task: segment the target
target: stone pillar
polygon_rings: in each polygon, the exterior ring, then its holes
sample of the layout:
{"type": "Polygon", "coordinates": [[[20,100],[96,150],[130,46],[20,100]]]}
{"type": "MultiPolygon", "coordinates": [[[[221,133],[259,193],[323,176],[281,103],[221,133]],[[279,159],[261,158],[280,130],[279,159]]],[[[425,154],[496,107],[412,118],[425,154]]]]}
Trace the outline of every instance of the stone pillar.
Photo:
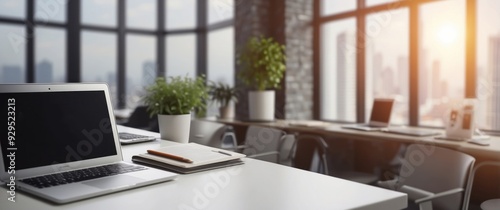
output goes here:
{"type": "MultiPolygon", "coordinates": [[[[246,43],[251,37],[261,35],[268,37],[272,37],[280,43],[285,45],[287,58],[286,65],[287,69],[284,76],[281,89],[276,91],[276,118],[281,119],[312,119],[313,94],[312,41],[312,35],[313,1],[309,0],[235,0],[235,49],[236,55],[242,50],[246,43]]],[[[240,94],[239,101],[236,107],[236,114],[237,118],[244,119],[248,119],[248,107],[247,94],[248,90],[242,90],[240,94]]],[[[237,77],[240,67],[236,64],[236,73],[235,84],[240,87],[244,87],[244,85],[237,77]]]]}

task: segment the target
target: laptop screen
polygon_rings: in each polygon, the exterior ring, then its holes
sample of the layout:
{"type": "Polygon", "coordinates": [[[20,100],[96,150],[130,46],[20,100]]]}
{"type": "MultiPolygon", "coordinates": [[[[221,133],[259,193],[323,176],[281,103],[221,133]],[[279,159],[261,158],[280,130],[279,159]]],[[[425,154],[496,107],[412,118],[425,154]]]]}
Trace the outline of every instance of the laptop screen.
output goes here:
{"type": "MultiPolygon", "coordinates": [[[[116,155],[116,150],[104,91],[72,91],[68,92],[44,92],[22,93],[0,93],[0,110],[4,110],[2,114],[5,123],[6,109],[15,113],[8,121],[12,125],[9,129],[0,129],[2,154],[9,154],[15,147],[16,169],[23,169],[97,158],[116,155]]],[[[8,158],[4,158],[4,166],[8,166],[9,162],[8,158]]]]}
{"type": "Polygon", "coordinates": [[[370,122],[374,122],[389,123],[391,115],[392,108],[394,101],[395,100],[389,99],[375,99],[374,102],[371,114],[370,121],[370,122]]]}

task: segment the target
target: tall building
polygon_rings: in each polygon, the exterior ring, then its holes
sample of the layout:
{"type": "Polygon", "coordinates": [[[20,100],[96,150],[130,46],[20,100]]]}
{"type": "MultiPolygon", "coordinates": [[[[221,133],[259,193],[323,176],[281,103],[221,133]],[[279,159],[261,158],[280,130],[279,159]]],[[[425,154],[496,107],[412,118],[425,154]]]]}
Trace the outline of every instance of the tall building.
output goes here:
{"type": "MultiPolygon", "coordinates": [[[[418,70],[419,82],[418,90],[419,98],[419,105],[422,105],[426,103],[429,95],[429,91],[428,84],[429,86],[428,76],[427,59],[428,53],[424,46],[420,45],[422,46],[419,46],[419,72],[418,70]]],[[[421,20],[419,22],[419,31],[418,38],[419,40],[423,40],[423,24],[421,20]]]]}
{"type": "Polygon", "coordinates": [[[145,61],[143,64],[143,71],[142,84],[144,87],[149,86],[154,83],[154,82],[156,78],[156,66],[155,62],[151,61],[145,61]]]}
{"type": "Polygon", "coordinates": [[[398,77],[397,84],[398,88],[398,92],[400,95],[408,97],[409,95],[409,60],[407,56],[399,56],[397,62],[397,67],[398,77]]]}
{"type": "Polygon", "coordinates": [[[383,78],[383,80],[380,80],[381,85],[382,83],[383,90],[382,95],[385,96],[389,96],[396,92],[395,89],[394,81],[395,75],[394,77],[394,72],[391,67],[386,67],[381,74],[381,75],[383,78]]]}
{"type": "Polygon", "coordinates": [[[489,83],[491,84],[492,91],[491,92],[491,97],[489,97],[487,102],[488,106],[487,111],[488,112],[487,116],[489,116],[493,130],[500,130],[500,58],[500,35],[498,36],[494,36],[489,38],[488,54],[488,75],[491,75],[489,83]]]}
{"type": "Polygon", "coordinates": [[[1,83],[20,83],[24,82],[23,75],[21,69],[21,67],[17,66],[11,66],[5,65],[7,66],[3,66],[2,70],[1,77],[0,76],[1,83]]]}
{"type": "Polygon", "coordinates": [[[355,67],[355,63],[356,53],[349,53],[349,49],[356,45],[355,37],[353,34],[346,32],[341,32],[337,37],[337,104],[338,108],[337,110],[338,114],[337,115],[339,120],[351,120],[355,119],[356,108],[355,99],[356,92],[355,79],[356,71],[355,67]]]}
{"type": "Polygon", "coordinates": [[[373,87],[374,85],[373,90],[375,91],[375,95],[385,94],[383,92],[383,83],[381,79],[384,79],[382,78],[383,64],[383,55],[379,52],[378,52],[374,55],[373,60],[373,87]]]}
{"type": "Polygon", "coordinates": [[[47,60],[43,60],[37,64],[35,77],[35,81],[39,83],[52,83],[53,81],[53,67],[52,63],[47,60]]]}
{"type": "Polygon", "coordinates": [[[109,73],[108,71],[107,78],[107,83],[109,87],[113,87],[116,86],[116,79],[117,81],[116,73],[114,71],[110,71],[109,73]]]}
{"type": "Polygon", "coordinates": [[[433,61],[432,70],[432,91],[431,91],[433,100],[434,99],[438,99],[442,97],[443,96],[441,87],[442,89],[440,74],[440,64],[439,60],[435,60],[433,61]]]}

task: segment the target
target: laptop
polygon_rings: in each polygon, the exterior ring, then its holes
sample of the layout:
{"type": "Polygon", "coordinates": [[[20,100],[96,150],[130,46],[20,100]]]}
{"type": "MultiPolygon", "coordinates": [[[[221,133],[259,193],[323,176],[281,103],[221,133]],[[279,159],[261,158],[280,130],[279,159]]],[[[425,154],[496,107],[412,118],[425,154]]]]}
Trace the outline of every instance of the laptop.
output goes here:
{"type": "Polygon", "coordinates": [[[123,145],[130,144],[145,142],[157,140],[155,136],[148,136],[137,134],[126,132],[119,132],[118,134],[120,143],[123,145]]]}
{"type": "Polygon", "coordinates": [[[383,99],[377,98],[379,99],[374,99],[373,105],[371,113],[370,120],[368,124],[355,124],[342,126],[342,128],[353,129],[367,131],[379,131],[383,129],[388,127],[389,125],[392,109],[394,103],[394,99],[383,99]]]}
{"type": "Polygon", "coordinates": [[[0,107],[3,116],[7,116],[8,125],[0,129],[0,166],[0,180],[7,184],[8,189],[21,190],[26,192],[57,203],[65,203],[109,193],[174,179],[177,174],[130,163],[123,161],[107,85],[103,84],[75,84],[45,85],[37,84],[17,84],[15,85],[0,85],[0,107]]]}

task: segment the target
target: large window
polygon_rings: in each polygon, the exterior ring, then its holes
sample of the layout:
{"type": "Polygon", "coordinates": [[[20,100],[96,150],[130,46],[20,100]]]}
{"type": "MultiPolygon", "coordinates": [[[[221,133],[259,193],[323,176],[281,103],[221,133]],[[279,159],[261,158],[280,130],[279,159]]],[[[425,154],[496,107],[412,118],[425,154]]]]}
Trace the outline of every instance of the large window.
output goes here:
{"type": "Polygon", "coordinates": [[[397,124],[408,124],[409,120],[408,115],[409,111],[408,107],[409,101],[409,70],[408,65],[409,57],[408,53],[409,39],[408,25],[409,13],[407,8],[385,11],[369,14],[366,18],[366,34],[367,38],[366,51],[366,80],[365,78],[366,96],[365,105],[366,111],[365,120],[369,120],[374,98],[394,98],[395,102],[392,113],[391,122],[397,124]]]}
{"type": "Polygon", "coordinates": [[[97,0],[99,1],[93,0],[81,1],[82,14],[81,17],[82,24],[109,26],[116,27],[117,25],[117,0],[97,0]]]}
{"type": "Polygon", "coordinates": [[[352,122],[356,121],[356,109],[355,111],[356,94],[356,27],[354,19],[345,19],[343,20],[330,22],[323,25],[321,29],[322,33],[322,39],[321,70],[321,90],[321,108],[322,119],[329,120],[335,120],[352,122]]]}
{"type": "Polygon", "coordinates": [[[127,35],[126,50],[127,54],[126,59],[127,73],[126,78],[127,90],[126,88],[127,96],[127,106],[134,107],[139,103],[144,92],[145,87],[151,84],[151,82],[156,76],[155,45],[156,45],[154,37],[143,35],[127,35]]]}
{"type": "Polygon", "coordinates": [[[192,78],[196,76],[196,36],[193,34],[184,34],[180,35],[173,35],[167,36],[166,43],[167,51],[166,49],[167,74],[168,77],[173,76],[187,76],[192,78]]]}
{"type": "Polygon", "coordinates": [[[114,108],[133,108],[140,103],[145,86],[150,84],[159,76],[186,76],[194,77],[204,74],[211,80],[221,80],[234,85],[234,39],[233,24],[234,2],[230,0],[66,0],[0,0],[0,69],[0,83],[49,83],[72,82],[105,82],[109,86],[114,108]],[[206,14],[199,18],[198,14],[206,14]],[[34,14],[27,14],[30,10],[34,14]]]}
{"type": "Polygon", "coordinates": [[[477,3],[477,43],[476,47],[477,53],[477,72],[476,93],[479,103],[479,109],[478,122],[481,127],[494,130],[500,130],[500,26],[497,22],[500,18],[500,13],[497,12],[500,10],[500,1],[490,0],[478,0],[477,3]]]}
{"type": "Polygon", "coordinates": [[[465,77],[465,37],[465,0],[455,0],[449,1],[434,2],[420,6],[419,23],[419,38],[420,42],[419,51],[419,73],[420,71],[419,80],[419,94],[420,125],[443,126],[444,113],[456,100],[464,97],[465,77]]]}
{"type": "Polygon", "coordinates": [[[0,83],[18,83],[25,82],[26,75],[25,52],[24,41],[24,37],[26,33],[24,28],[20,26],[14,25],[0,25],[0,34],[5,35],[0,40],[0,46],[3,46],[0,52],[0,83]]]}
{"type": "Polygon", "coordinates": [[[117,105],[118,96],[117,81],[117,73],[116,60],[117,56],[116,51],[117,38],[115,33],[109,33],[86,31],[82,31],[81,52],[81,68],[81,82],[107,82],[112,97],[113,105],[117,105]]]}
{"type": "Polygon", "coordinates": [[[492,0],[477,0],[473,1],[457,0],[430,1],[426,0],[401,1],[391,0],[349,0],[345,1],[327,0],[315,0],[315,4],[319,4],[315,24],[319,45],[314,49],[319,55],[320,65],[316,66],[319,83],[319,109],[315,111],[320,118],[337,121],[362,122],[368,120],[374,98],[394,98],[396,103],[392,113],[391,123],[396,124],[419,126],[443,126],[445,114],[449,107],[465,98],[478,98],[477,121],[480,128],[491,130],[500,130],[500,88],[500,30],[500,26],[494,21],[499,19],[500,2],[492,0]],[[476,39],[467,38],[470,34],[475,34],[476,39]]]}
{"type": "Polygon", "coordinates": [[[1,0],[0,3],[0,16],[6,17],[21,18],[25,18],[26,16],[26,12],[25,14],[26,8],[26,0],[1,0]]]}
{"type": "Polygon", "coordinates": [[[65,69],[66,63],[65,57],[66,53],[66,35],[64,30],[47,28],[41,27],[36,28],[35,55],[36,59],[35,74],[35,82],[40,83],[53,83],[55,82],[60,83],[66,81],[66,73],[65,69]]]}

